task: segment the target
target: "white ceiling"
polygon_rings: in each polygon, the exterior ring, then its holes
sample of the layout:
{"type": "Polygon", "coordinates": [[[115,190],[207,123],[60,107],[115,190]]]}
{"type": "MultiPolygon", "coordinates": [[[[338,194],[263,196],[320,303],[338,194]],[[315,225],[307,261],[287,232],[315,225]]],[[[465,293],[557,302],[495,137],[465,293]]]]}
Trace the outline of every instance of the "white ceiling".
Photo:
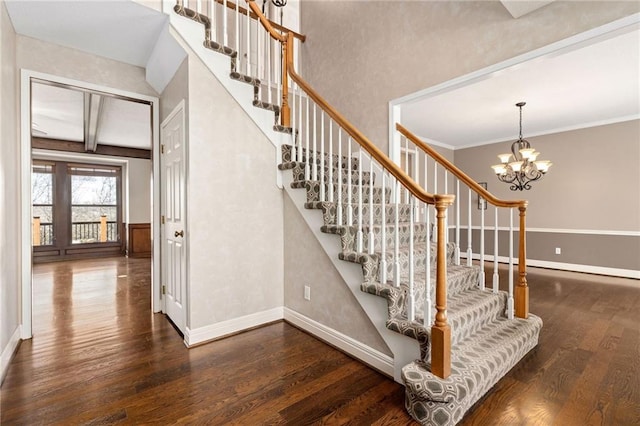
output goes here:
{"type": "Polygon", "coordinates": [[[516,103],[522,101],[528,102],[523,109],[523,132],[525,137],[640,118],[640,29],[636,26],[579,46],[571,46],[548,55],[503,69],[455,88],[421,96],[415,96],[408,102],[400,105],[403,125],[427,141],[454,149],[517,139],[519,114],[516,103]]]}
{"type": "MultiPolygon", "coordinates": [[[[77,90],[39,83],[33,83],[32,90],[32,125],[33,135],[45,138],[84,142],[84,92],[77,90]]],[[[96,138],[97,144],[145,149],[151,149],[151,105],[105,96],[104,103],[100,111],[100,117],[96,138]]]]}
{"type": "Polygon", "coordinates": [[[6,5],[16,32],[20,34],[98,55],[137,66],[145,67],[168,18],[167,16],[147,7],[128,0],[37,1],[5,0],[6,5]]]}

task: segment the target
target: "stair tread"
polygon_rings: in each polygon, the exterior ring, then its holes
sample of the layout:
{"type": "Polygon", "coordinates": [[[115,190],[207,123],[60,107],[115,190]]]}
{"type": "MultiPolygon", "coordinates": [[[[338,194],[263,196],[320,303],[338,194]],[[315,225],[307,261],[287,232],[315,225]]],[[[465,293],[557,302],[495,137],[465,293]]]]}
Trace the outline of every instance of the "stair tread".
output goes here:
{"type": "Polygon", "coordinates": [[[537,344],[542,322],[538,316],[530,314],[528,319],[509,319],[502,317],[488,324],[470,338],[452,346],[451,357],[451,375],[444,380],[430,373],[430,365],[421,361],[415,361],[402,368],[402,377],[405,384],[407,409],[414,418],[423,424],[454,424],[461,419],[465,412],[478,400],[537,344]]]}

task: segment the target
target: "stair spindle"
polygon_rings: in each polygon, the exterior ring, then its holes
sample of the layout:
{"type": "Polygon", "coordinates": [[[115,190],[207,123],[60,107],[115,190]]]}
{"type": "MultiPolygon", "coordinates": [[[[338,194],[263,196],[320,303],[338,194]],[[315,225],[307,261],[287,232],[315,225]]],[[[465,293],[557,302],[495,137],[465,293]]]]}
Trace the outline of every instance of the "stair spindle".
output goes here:
{"type": "Polygon", "coordinates": [[[334,170],[333,163],[333,120],[329,118],[329,145],[328,143],[329,151],[329,159],[328,174],[329,172],[328,181],[328,191],[329,193],[328,198],[330,202],[334,203],[334,185],[333,168],[334,170]]]}
{"type": "MultiPolygon", "coordinates": [[[[326,186],[325,163],[325,138],[324,125],[324,112],[321,108],[320,113],[320,200],[324,202],[326,201],[326,186]]],[[[316,113],[315,108],[316,104],[314,102],[314,114],[316,113]]]]}
{"type": "Polygon", "coordinates": [[[223,0],[223,8],[222,12],[223,24],[223,43],[226,47],[227,46],[229,45],[228,36],[228,7],[227,0],[223,0]]]}
{"type": "Polygon", "coordinates": [[[478,285],[481,290],[485,290],[485,273],[484,269],[485,253],[485,214],[484,205],[482,202],[481,206],[480,235],[480,264],[479,281],[478,285]]]}
{"type": "MultiPolygon", "coordinates": [[[[349,135],[347,146],[348,150],[347,155],[347,178],[346,182],[347,192],[347,205],[346,203],[347,211],[347,226],[353,226],[353,214],[352,191],[351,177],[352,169],[352,161],[353,163],[352,155],[351,138],[349,135]]],[[[340,180],[342,184],[342,177],[340,180]]]]}
{"type": "Polygon", "coordinates": [[[514,318],[514,302],[513,291],[514,279],[513,274],[514,270],[513,253],[513,210],[511,207],[509,210],[509,272],[508,291],[507,312],[507,316],[510,320],[514,318]]]}
{"type": "Polygon", "coordinates": [[[310,125],[310,111],[309,104],[310,100],[307,96],[306,101],[306,107],[305,114],[306,112],[305,123],[306,123],[305,128],[305,149],[306,153],[305,170],[305,180],[308,181],[310,180],[311,168],[311,160],[312,156],[310,150],[310,143],[309,139],[310,137],[309,133],[310,125]]]}
{"type": "MultiPolygon", "coordinates": [[[[433,302],[431,294],[431,256],[432,234],[430,228],[430,212],[429,205],[425,203],[425,217],[424,215],[427,236],[425,255],[425,300],[423,308],[424,312],[424,318],[423,323],[425,327],[433,325],[433,317],[432,308],[433,302]]],[[[426,167],[425,169],[425,179],[426,177],[426,167]]]]}
{"type": "Polygon", "coordinates": [[[296,139],[295,135],[297,130],[295,126],[296,122],[296,117],[297,109],[296,111],[295,92],[295,84],[293,84],[291,88],[291,92],[293,97],[293,100],[291,110],[292,117],[291,126],[291,160],[294,161],[297,157],[296,139]]]}
{"type": "Polygon", "coordinates": [[[380,272],[380,283],[387,284],[387,272],[386,249],[386,179],[386,174],[384,168],[381,173],[381,249],[380,272]]]}
{"type": "Polygon", "coordinates": [[[494,294],[497,294],[499,290],[499,285],[498,262],[498,252],[499,254],[498,245],[498,208],[496,205],[494,208],[494,257],[493,264],[494,268],[493,275],[493,285],[492,289],[494,294]]]}
{"type": "Polygon", "coordinates": [[[412,194],[409,199],[409,247],[409,265],[408,270],[409,276],[408,275],[409,286],[408,303],[407,310],[408,308],[407,316],[408,320],[412,322],[415,321],[415,297],[414,266],[414,228],[415,224],[414,219],[414,198],[412,194]]]}
{"type": "Polygon", "coordinates": [[[235,40],[235,49],[237,53],[238,51],[237,62],[238,60],[237,66],[238,71],[240,70],[240,66],[241,66],[239,62],[241,59],[240,52],[241,48],[239,35],[240,33],[240,25],[239,12],[239,8],[236,4],[234,16],[235,18],[235,26],[234,30],[235,40]]]}
{"type": "Polygon", "coordinates": [[[216,12],[217,1],[215,0],[209,0],[208,4],[209,4],[210,17],[212,30],[212,40],[216,42],[218,41],[217,32],[218,26],[216,12]]]}
{"type": "Polygon", "coordinates": [[[461,253],[460,246],[461,245],[460,240],[460,180],[456,178],[456,197],[455,201],[456,209],[456,219],[455,242],[455,263],[458,267],[460,264],[460,257],[461,253]]]}
{"type": "Polygon", "coordinates": [[[374,159],[370,154],[369,156],[369,170],[370,176],[369,187],[369,229],[368,252],[369,254],[373,254],[375,249],[374,228],[374,218],[373,195],[373,183],[372,179],[373,175],[373,165],[374,159]]]}
{"type": "Polygon", "coordinates": [[[394,278],[394,285],[398,288],[400,285],[400,272],[399,247],[400,243],[399,234],[399,211],[400,189],[400,182],[394,179],[394,204],[395,202],[394,211],[394,278]]]}
{"type": "Polygon", "coordinates": [[[471,209],[472,203],[472,191],[470,187],[468,190],[468,211],[467,234],[467,266],[472,266],[472,254],[473,256],[472,247],[472,213],[471,209]]]}
{"type": "MultiPolygon", "coordinates": [[[[303,112],[302,103],[303,93],[300,87],[299,89],[298,98],[299,103],[298,108],[298,132],[294,137],[294,141],[298,141],[298,145],[299,147],[297,152],[298,156],[297,161],[300,163],[304,161],[303,151],[302,144],[302,110],[303,112]]],[[[308,156],[308,150],[304,155],[308,156]]],[[[295,104],[295,97],[294,102],[295,104]]]]}
{"type": "Polygon", "coordinates": [[[251,37],[250,36],[250,29],[251,25],[250,10],[248,7],[246,10],[246,32],[245,36],[246,38],[245,43],[246,53],[245,51],[246,65],[246,75],[251,77],[251,73],[250,58],[251,58],[250,51],[251,51],[250,46],[251,37]]]}
{"type": "Polygon", "coordinates": [[[336,180],[337,184],[337,207],[336,209],[337,223],[338,227],[343,225],[343,210],[342,177],[342,131],[340,127],[338,127],[338,164],[337,171],[338,175],[336,180]]]}
{"type": "MultiPolygon", "coordinates": [[[[312,181],[318,181],[318,160],[317,155],[318,157],[317,148],[317,128],[316,124],[317,120],[316,109],[316,105],[314,102],[313,107],[313,127],[312,131],[313,137],[313,152],[312,171],[313,175],[312,176],[312,181]]],[[[322,200],[322,192],[323,190],[321,185],[320,190],[320,200],[322,200]]]]}
{"type": "Polygon", "coordinates": [[[362,254],[363,250],[363,189],[362,185],[363,173],[362,150],[360,147],[358,154],[358,214],[357,237],[357,252],[362,254]]]}
{"type": "MultiPolygon", "coordinates": [[[[272,97],[272,89],[273,85],[272,78],[272,65],[273,67],[272,58],[272,54],[271,52],[272,48],[272,44],[271,37],[267,34],[265,38],[266,62],[267,84],[267,98],[269,104],[273,104],[272,97]]],[[[307,153],[308,156],[308,150],[307,153]]]]}

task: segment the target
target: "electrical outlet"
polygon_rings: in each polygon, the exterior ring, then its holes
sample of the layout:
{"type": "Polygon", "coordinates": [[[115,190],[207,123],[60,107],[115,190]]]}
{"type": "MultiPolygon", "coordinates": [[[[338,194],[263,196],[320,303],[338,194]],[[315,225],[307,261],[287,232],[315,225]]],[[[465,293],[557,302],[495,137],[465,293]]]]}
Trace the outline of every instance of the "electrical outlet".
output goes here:
{"type": "Polygon", "coordinates": [[[310,286],[306,285],[304,287],[304,299],[310,301],[310,286]]]}
{"type": "Polygon", "coordinates": [[[561,248],[557,247],[555,249],[555,253],[556,255],[560,255],[561,253],[561,248]]]}

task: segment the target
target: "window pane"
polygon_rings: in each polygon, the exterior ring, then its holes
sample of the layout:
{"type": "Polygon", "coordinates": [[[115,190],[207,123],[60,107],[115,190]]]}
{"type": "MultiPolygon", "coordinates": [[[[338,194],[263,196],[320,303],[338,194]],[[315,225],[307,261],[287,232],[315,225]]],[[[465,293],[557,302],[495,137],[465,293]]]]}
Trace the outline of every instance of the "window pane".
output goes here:
{"type": "Polygon", "coordinates": [[[50,173],[45,173],[34,172],[32,175],[32,204],[52,204],[53,190],[53,175],[50,173]]]}
{"type": "Polygon", "coordinates": [[[113,176],[108,177],[100,176],[72,175],[71,180],[72,205],[116,205],[117,201],[117,179],[113,176]]]}

